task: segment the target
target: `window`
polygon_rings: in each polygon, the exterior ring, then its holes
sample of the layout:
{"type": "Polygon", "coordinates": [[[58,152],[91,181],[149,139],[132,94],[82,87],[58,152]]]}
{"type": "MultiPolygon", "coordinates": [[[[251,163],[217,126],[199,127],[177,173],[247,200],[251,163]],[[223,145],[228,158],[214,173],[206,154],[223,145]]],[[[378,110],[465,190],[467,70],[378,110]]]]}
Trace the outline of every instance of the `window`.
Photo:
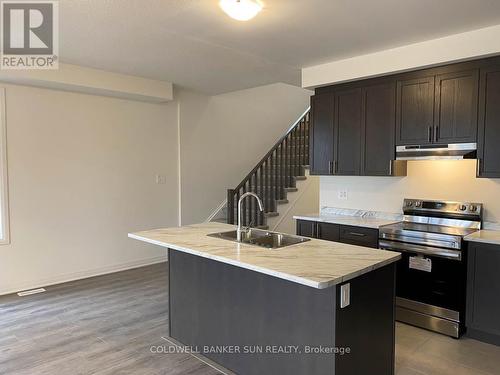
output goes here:
{"type": "Polygon", "coordinates": [[[9,214],[8,195],[8,185],[7,162],[7,149],[6,126],[6,114],[5,89],[0,87],[0,244],[8,244],[10,241],[9,214]]]}

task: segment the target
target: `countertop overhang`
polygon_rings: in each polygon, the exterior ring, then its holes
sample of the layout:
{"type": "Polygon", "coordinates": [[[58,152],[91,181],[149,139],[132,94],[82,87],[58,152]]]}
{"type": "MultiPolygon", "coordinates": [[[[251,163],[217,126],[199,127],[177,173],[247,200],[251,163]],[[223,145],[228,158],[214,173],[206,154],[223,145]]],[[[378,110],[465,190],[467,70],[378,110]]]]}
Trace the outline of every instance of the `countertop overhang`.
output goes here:
{"type": "Polygon", "coordinates": [[[236,226],[214,222],[177,227],[157,229],[128,233],[130,238],[168,248],[269,275],[293,282],[320,289],[327,288],[349,280],[394,262],[401,258],[400,253],[315,239],[302,243],[275,250],[266,249],[256,246],[234,242],[207,236],[212,233],[234,230],[236,226]]]}
{"type": "Polygon", "coordinates": [[[463,238],[467,241],[472,242],[477,242],[496,245],[500,245],[500,231],[496,230],[483,230],[485,229],[478,231],[471,234],[463,238]]]}

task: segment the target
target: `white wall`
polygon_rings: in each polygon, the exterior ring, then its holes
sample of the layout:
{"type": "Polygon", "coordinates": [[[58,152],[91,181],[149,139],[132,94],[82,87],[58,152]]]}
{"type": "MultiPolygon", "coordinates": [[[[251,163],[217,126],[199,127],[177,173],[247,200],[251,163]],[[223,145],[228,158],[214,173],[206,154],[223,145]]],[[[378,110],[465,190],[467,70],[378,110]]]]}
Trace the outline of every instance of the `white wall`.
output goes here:
{"type": "Polygon", "coordinates": [[[485,203],[485,221],[500,222],[500,179],[479,179],[475,178],[476,160],[462,160],[460,161],[408,161],[408,177],[393,178],[389,177],[344,177],[340,176],[320,177],[320,206],[362,209],[397,213],[401,213],[403,198],[438,199],[485,203]],[[348,189],[348,200],[338,200],[337,195],[338,189],[348,189]]]}
{"type": "Polygon", "coordinates": [[[297,182],[298,191],[294,193],[289,193],[287,197],[289,203],[285,205],[279,205],[278,208],[279,216],[269,218],[268,221],[269,229],[274,231],[292,234],[296,234],[296,221],[293,217],[297,215],[305,215],[319,212],[319,187],[320,177],[316,176],[311,176],[306,172],[307,180],[297,182]]]}
{"type": "Polygon", "coordinates": [[[215,96],[208,96],[185,90],[177,90],[174,103],[158,104],[30,87],[5,84],[6,90],[7,134],[10,204],[11,244],[0,246],[0,295],[17,291],[95,275],[164,260],[166,252],[156,247],[128,239],[127,232],[151,228],[174,226],[178,225],[180,192],[183,224],[204,221],[225,198],[225,191],[240,181],[309,105],[310,91],[283,84],[277,84],[215,96]],[[167,185],[156,185],[156,174],[167,175],[167,185]],[[179,159],[181,176],[179,181],[179,159]]]}
{"type": "Polygon", "coordinates": [[[6,85],[7,135],[10,205],[11,245],[0,246],[0,294],[154,262],[164,258],[164,250],[128,239],[127,233],[133,230],[176,225],[178,205],[177,162],[177,104],[152,104],[44,89],[6,85]],[[167,185],[157,185],[155,179],[156,172],[168,175],[167,185]]]}
{"type": "Polygon", "coordinates": [[[226,197],[226,190],[237,185],[305,110],[309,105],[310,91],[284,84],[274,84],[251,89],[238,91],[211,97],[184,90],[175,92],[176,99],[180,102],[181,169],[182,223],[187,224],[204,221],[226,197]]]}
{"type": "Polygon", "coordinates": [[[500,53],[500,24],[489,27],[404,46],[368,54],[309,67],[302,68],[302,87],[311,88],[330,84],[371,77],[425,67],[433,66],[449,62],[455,62],[478,57],[495,55],[500,53]]]}

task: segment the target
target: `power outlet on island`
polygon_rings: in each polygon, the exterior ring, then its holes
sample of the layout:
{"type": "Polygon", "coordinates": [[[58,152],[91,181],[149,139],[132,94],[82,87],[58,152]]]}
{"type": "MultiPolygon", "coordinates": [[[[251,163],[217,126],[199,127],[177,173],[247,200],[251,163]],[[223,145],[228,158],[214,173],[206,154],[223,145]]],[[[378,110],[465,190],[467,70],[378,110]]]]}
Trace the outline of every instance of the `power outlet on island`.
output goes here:
{"type": "Polygon", "coordinates": [[[341,189],[339,190],[338,191],[338,199],[341,200],[348,200],[348,191],[345,189],[341,189]]]}

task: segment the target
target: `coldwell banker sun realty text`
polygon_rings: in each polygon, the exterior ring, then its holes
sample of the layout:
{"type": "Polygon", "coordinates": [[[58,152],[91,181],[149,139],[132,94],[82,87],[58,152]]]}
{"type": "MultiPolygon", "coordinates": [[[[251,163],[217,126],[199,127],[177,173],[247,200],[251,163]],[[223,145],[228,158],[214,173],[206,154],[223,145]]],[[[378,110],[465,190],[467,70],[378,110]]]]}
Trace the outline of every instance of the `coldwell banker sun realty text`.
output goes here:
{"type": "Polygon", "coordinates": [[[58,69],[58,63],[59,42],[58,33],[58,1],[32,1],[10,0],[8,1],[0,1],[1,9],[1,58],[0,65],[1,69],[14,69],[18,70],[33,69],[58,69]]]}

